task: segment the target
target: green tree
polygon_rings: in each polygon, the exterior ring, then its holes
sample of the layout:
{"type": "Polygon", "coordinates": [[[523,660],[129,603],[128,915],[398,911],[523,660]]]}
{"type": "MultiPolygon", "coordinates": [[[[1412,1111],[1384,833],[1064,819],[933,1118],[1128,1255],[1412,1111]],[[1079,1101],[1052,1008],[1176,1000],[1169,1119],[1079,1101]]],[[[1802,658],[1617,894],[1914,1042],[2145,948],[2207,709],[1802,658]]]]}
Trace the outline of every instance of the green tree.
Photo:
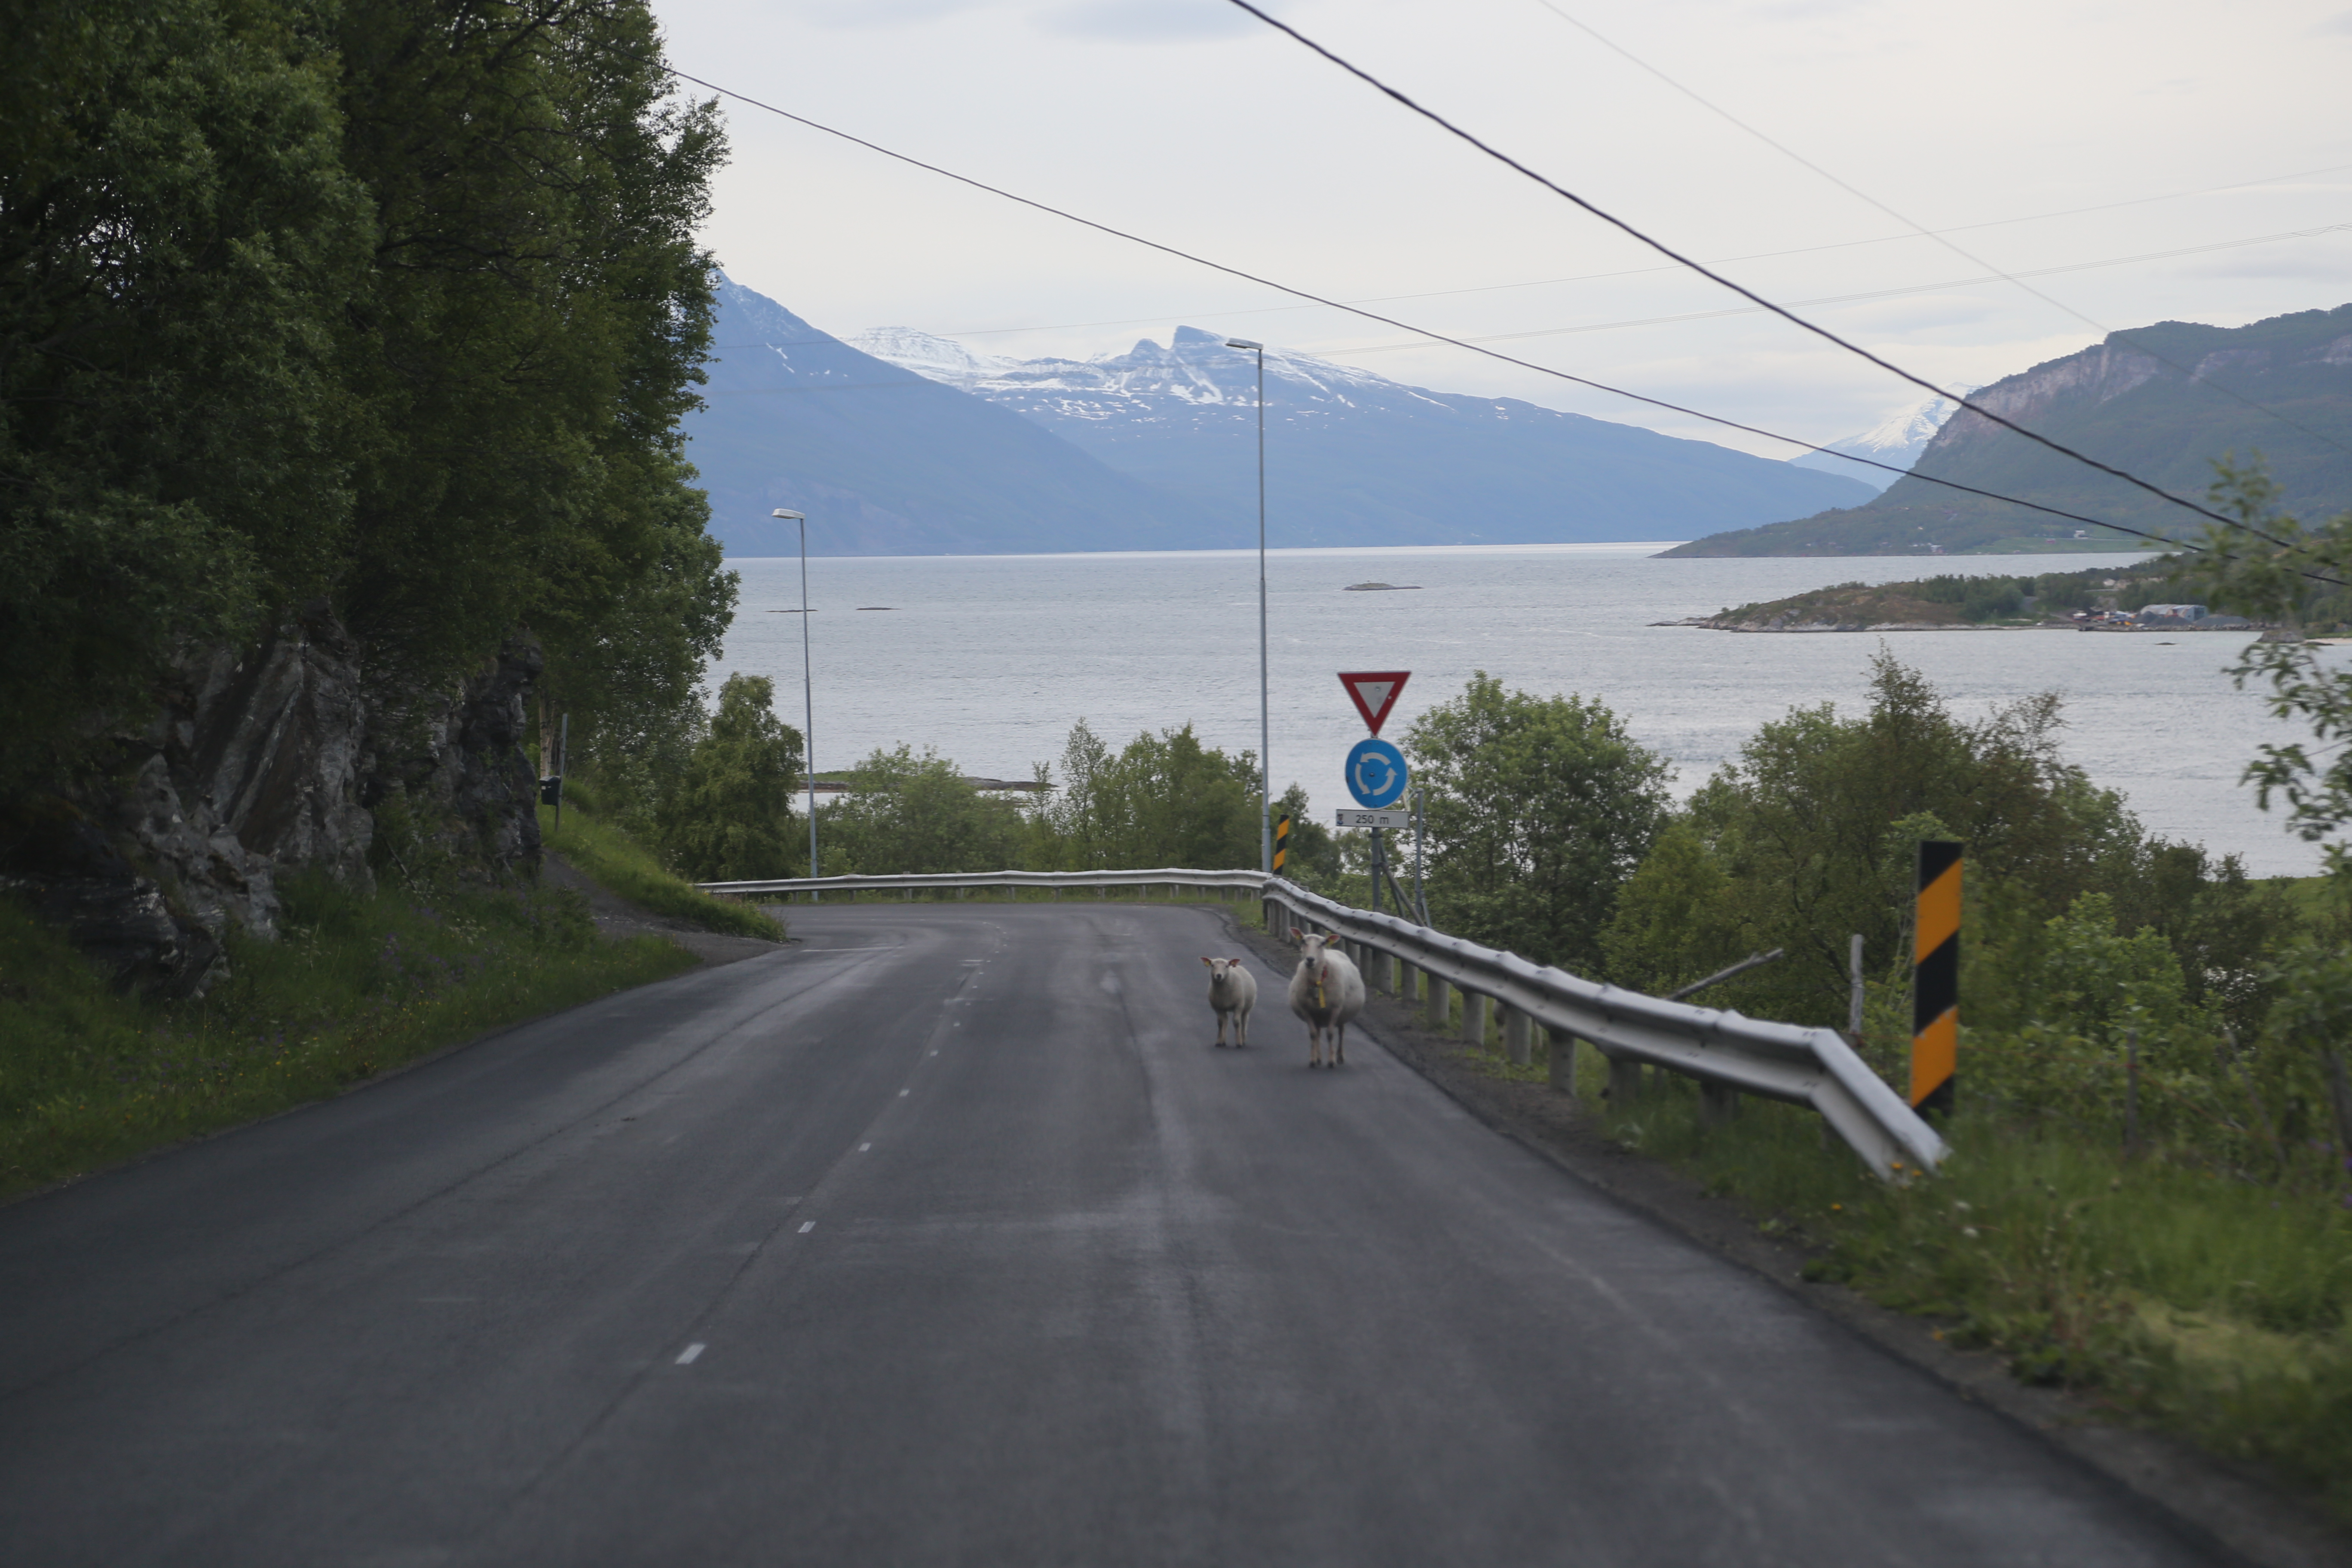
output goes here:
{"type": "Polygon", "coordinates": [[[1190,726],[1139,735],[1116,754],[1080,720],[1066,741],[1054,795],[1039,816],[1031,858],[1045,868],[1255,868],[1262,862],[1256,759],[1251,751],[1233,755],[1202,745],[1190,726]]]}
{"type": "Polygon", "coordinates": [[[136,726],[184,649],[238,643],[300,603],[326,595],[362,641],[366,668],[385,691],[446,688],[525,628],[547,649],[551,691],[591,735],[629,755],[677,743],[733,599],[677,427],[695,398],[711,315],[710,260],[693,241],[723,147],[714,107],[675,100],[644,0],[189,0],[172,5],[0,0],[0,795],[50,783],[103,728],[136,726]]]}
{"type": "Polygon", "coordinates": [[[1506,689],[1481,670],[1459,696],[1425,712],[1407,731],[1406,743],[1427,796],[1428,893],[1433,920],[1442,929],[1542,962],[1591,972],[1603,963],[1600,935],[1613,913],[1619,888],[1646,855],[1667,812],[1666,763],[1630,738],[1613,711],[1575,695],[1544,698],[1506,689]]]}
{"type": "Polygon", "coordinates": [[[803,764],[803,737],[772,712],[773,687],[769,678],[737,674],[726,680],[708,728],[688,757],[682,775],[665,803],[658,823],[661,846],[678,872],[697,881],[760,879],[785,877],[805,868],[791,808],[803,764]]]}
{"type": "Polygon", "coordinates": [[[992,871],[1017,868],[1022,858],[1026,823],[1018,804],[979,790],[965,780],[952,762],[929,750],[919,756],[905,743],[890,751],[877,750],[848,773],[845,794],[819,811],[820,852],[826,873],[883,874],[992,871]]]}
{"type": "Polygon", "coordinates": [[[1728,903],[1755,946],[1786,948],[1787,958],[1727,985],[1717,999],[1751,1012],[1808,1023],[1842,1024],[1846,1012],[1850,935],[1860,933],[1874,970],[1900,970],[1918,839],[1955,837],[1968,845],[1969,952],[2003,931],[2019,942],[2087,890],[2138,888],[2148,847],[2118,795],[2095,787],[2056,752],[2061,706],[2052,694],[2026,700],[1972,722],[1957,719],[1922,676],[1882,651],[1873,664],[1869,709],[1848,718],[1826,703],[1765,724],[1692,800],[1688,819],[1729,879],[1728,903]]]}
{"type": "Polygon", "coordinates": [[[1276,821],[1287,815],[1293,824],[1286,841],[1286,878],[1311,889],[1330,893],[1336,889],[1343,870],[1341,851],[1331,829],[1313,818],[1305,787],[1293,783],[1276,804],[1273,814],[1276,821]]]}
{"type": "MultiPolygon", "coordinates": [[[[2207,524],[2200,552],[2180,563],[2180,578],[2218,605],[2292,628],[2346,615],[2344,583],[2352,582],[2352,510],[2313,527],[2278,511],[2279,490],[2257,456],[2243,465],[2223,459],[2210,496],[2216,507],[2237,516],[2245,531],[2207,524]]],[[[2239,686],[2265,685],[2272,714],[2309,731],[2312,741],[2263,744],[2245,772],[2266,811],[2276,799],[2286,805],[2288,826],[2306,841],[2325,844],[2330,871],[2352,886],[2352,856],[2340,836],[2352,821],[2352,672],[2299,637],[2251,642],[2232,668],[2239,686]]]]}
{"type": "Polygon", "coordinates": [[[333,588],[350,536],[349,458],[337,441],[347,405],[332,363],[343,303],[368,260],[373,237],[367,192],[341,163],[336,59],[321,35],[322,8],[260,0],[194,0],[171,6],[0,3],[0,791],[47,779],[70,760],[100,708],[131,720],[179,646],[236,641],[257,629],[263,612],[333,588]]]}
{"type": "Polygon", "coordinates": [[[343,311],[338,362],[355,410],[348,443],[355,494],[353,542],[342,598],[373,656],[424,679],[446,679],[473,668],[517,623],[530,626],[549,649],[554,682],[582,689],[583,703],[627,687],[682,697],[731,601],[731,585],[700,537],[708,504],[690,486],[677,421],[695,405],[712,310],[710,259],[693,240],[724,145],[714,106],[673,100],[651,11],[635,0],[345,0],[333,23],[342,68],[343,163],[373,199],[373,261],[343,311]],[[651,616],[680,628],[666,637],[632,629],[651,616]]]}
{"type": "Polygon", "coordinates": [[[1704,840],[1685,819],[1667,825],[1640,866],[1620,890],[1614,912],[1601,936],[1604,978],[1614,984],[1653,994],[1663,994],[1717,972],[1748,953],[1746,927],[1733,897],[1730,879],[1704,840]]]}

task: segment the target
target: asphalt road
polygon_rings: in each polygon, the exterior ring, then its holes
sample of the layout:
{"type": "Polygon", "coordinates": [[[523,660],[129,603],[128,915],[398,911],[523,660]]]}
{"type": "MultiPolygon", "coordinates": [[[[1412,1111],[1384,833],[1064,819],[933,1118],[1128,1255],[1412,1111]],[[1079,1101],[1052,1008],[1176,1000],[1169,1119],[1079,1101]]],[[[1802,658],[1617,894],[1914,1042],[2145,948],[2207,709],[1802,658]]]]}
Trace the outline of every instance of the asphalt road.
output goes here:
{"type": "Polygon", "coordinates": [[[1202,954],[1234,949],[1205,910],[1071,903],[794,910],[794,949],[655,985],[528,1026],[342,1098],[0,1211],[0,1558],[16,1568],[51,1564],[2177,1564],[2217,1560],[2125,1492],[1738,1269],[1637,1217],[1489,1131],[1363,1038],[1341,1072],[1314,1072],[1270,972],[1251,1050],[1214,1050],[1202,954]]]}

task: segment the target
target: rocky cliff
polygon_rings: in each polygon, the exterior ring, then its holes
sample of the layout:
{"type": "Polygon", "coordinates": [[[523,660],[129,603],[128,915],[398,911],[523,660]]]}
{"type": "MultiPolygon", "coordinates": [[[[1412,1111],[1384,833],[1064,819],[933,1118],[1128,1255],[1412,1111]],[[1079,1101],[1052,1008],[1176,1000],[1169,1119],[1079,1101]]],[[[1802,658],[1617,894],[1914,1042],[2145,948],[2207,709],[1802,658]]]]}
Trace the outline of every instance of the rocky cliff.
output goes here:
{"type": "MultiPolygon", "coordinates": [[[[2352,509],[2352,305],[2282,316],[2231,329],[2171,321],[2110,335],[2105,342],[1997,382],[1971,395],[1973,403],[2193,501],[2204,499],[2218,458],[2261,457],[2283,489],[2283,509],[2314,521],[2352,509]]],[[[1871,504],[1701,540],[1667,553],[1689,555],[1950,552],[2132,546],[2130,535],[2080,524],[1934,485],[1917,476],[1931,475],[2172,538],[2196,531],[2196,515],[2041,447],[1965,409],[1943,425],[1907,475],[1871,504]]]]}
{"type": "Polygon", "coordinates": [[[0,879],[132,989],[164,996],[196,995],[226,973],[226,937],[233,928],[267,941],[278,935],[279,875],[311,868],[362,888],[373,883],[372,863],[432,854],[483,876],[532,875],[538,867],[537,774],[525,752],[527,694],[542,661],[527,639],[512,641],[490,667],[455,690],[404,689],[369,679],[359,647],[323,603],[303,607],[251,650],[211,650],[182,659],[147,726],[110,736],[111,764],[99,775],[20,805],[0,847],[0,879]],[[380,834],[379,816],[397,828],[380,834]]]}

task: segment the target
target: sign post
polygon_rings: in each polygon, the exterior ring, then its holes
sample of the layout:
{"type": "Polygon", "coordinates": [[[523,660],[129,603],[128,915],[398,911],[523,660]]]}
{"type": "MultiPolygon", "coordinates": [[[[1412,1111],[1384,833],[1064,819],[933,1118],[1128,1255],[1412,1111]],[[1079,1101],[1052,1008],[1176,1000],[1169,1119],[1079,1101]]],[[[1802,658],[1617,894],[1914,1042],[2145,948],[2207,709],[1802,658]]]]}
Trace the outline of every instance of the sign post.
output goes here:
{"type": "Polygon", "coordinates": [[[1922,840],[1918,842],[1915,930],[1913,1055],[1909,1101],[1916,1110],[1951,1111],[1957,1059],[1957,1025],[1963,845],[1953,841],[1922,840]]]}
{"type": "Polygon", "coordinates": [[[1402,752],[1378,736],[1410,676],[1410,671],[1339,672],[1339,679],[1372,734],[1349,751],[1344,769],[1344,783],[1363,811],[1339,813],[1341,826],[1350,825],[1350,818],[1369,828],[1371,835],[1371,909],[1381,911],[1383,882],[1387,876],[1384,830],[1405,826],[1404,813],[1386,810],[1402,799],[1409,783],[1409,771],[1402,752]]]}

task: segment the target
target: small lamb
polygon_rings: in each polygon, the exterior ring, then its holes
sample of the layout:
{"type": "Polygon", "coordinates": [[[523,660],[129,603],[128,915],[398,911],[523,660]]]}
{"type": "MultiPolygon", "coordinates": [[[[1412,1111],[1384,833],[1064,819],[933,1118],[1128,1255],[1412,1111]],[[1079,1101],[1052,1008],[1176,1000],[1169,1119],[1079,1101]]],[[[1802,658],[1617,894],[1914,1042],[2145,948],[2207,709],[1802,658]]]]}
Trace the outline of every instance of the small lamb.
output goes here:
{"type": "Polygon", "coordinates": [[[1361,974],[1333,937],[1308,934],[1294,928],[1291,935],[1300,942],[1305,955],[1288,986],[1288,999],[1292,1011],[1308,1025],[1311,1068],[1323,1065],[1323,1040],[1327,1031],[1331,1035],[1330,1068],[1344,1065],[1345,1026],[1362,1010],[1367,996],[1361,974]]]}
{"type": "Polygon", "coordinates": [[[1254,976],[1244,968],[1241,958],[1202,958],[1210,970],[1209,999],[1217,1019],[1216,1047],[1223,1047],[1229,1016],[1234,1024],[1235,1048],[1246,1048],[1248,1023],[1256,1000],[1257,989],[1254,976]]]}

